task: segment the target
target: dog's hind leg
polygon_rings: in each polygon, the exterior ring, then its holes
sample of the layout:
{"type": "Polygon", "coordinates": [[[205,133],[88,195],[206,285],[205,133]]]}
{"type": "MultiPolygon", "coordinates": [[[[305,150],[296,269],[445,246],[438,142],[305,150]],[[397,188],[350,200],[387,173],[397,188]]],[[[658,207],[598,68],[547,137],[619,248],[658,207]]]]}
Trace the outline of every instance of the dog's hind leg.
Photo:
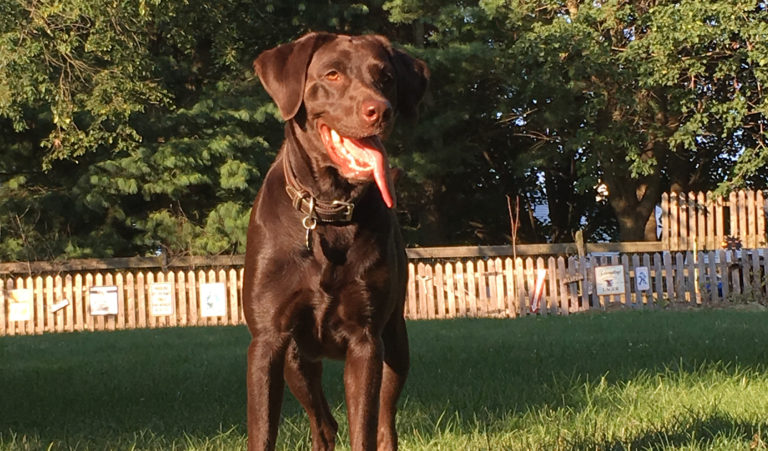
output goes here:
{"type": "Polygon", "coordinates": [[[392,319],[383,332],[384,350],[384,360],[380,399],[380,406],[378,422],[377,442],[379,450],[396,450],[398,442],[395,423],[396,405],[408,374],[410,362],[409,354],[408,339],[405,322],[401,314],[392,319]]]}
{"type": "Polygon", "coordinates": [[[313,451],[320,451],[333,450],[335,446],[335,440],[338,427],[337,423],[333,417],[322,389],[322,364],[321,360],[311,361],[300,356],[294,341],[287,350],[284,371],[285,379],[292,393],[304,408],[309,417],[312,437],[313,451]]]}
{"type": "Polygon", "coordinates": [[[274,450],[275,446],[280,416],[284,386],[283,369],[287,339],[281,339],[267,340],[254,337],[248,349],[247,389],[248,403],[248,451],[274,450]]]}

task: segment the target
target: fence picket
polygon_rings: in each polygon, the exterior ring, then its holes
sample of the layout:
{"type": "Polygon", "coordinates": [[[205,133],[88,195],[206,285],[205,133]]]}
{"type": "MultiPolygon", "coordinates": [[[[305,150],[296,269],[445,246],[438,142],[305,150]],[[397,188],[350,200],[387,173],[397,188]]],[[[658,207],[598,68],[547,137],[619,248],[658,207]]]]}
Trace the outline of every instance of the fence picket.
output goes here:
{"type": "Polygon", "coordinates": [[[709,299],[709,296],[706,290],[705,282],[707,278],[707,272],[706,270],[704,252],[698,252],[697,265],[694,271],[698,271],[694,279],[696,296],[694,301],[699,305],[703,303],[705,298],[708,303],[709,299]]]}
{"type": "Polygon", "coordinates": [[[496,303],[494,308],[499,317],[507,317],[506,301],[504,273],[504,269],[503,260],[499,257],[494,260],[495,269],[496,303]]]}
{"type": "Polygon", "coordinates": [[[744,242],[745,247],[754,249],[757,245],[755,213],[756,211],[756,207],[754,195],[754,191],[750,190],[744,191],[745,201],[747,238],[744,242]]]}
{"type": "Polygon", "coordinates": [[[695,192],[689,192],[687,196],[688,230],[687,233],[689,241],[688,244],[688,248],[697,248],[700,246],[697,234],[698,208],[697,207],[697,197],[695,192]]]}
{"type": "Polygon", "coordinates": [[[715,199],[715,213],[716,217],[715,224],[715,233],[716,237],[714,242],[713,249],[717,249],[721,247],[721,244],[725,237],[726,236],[725,225],[724,198],[721,196],[717,196],[715,199]]]}
{"type": "Polygon", "coordinates": [[[755,247],[766,247],[766,201],[762,191],[758,190],[756,193],[756,231],[757,241],[755,247]]]}
{"type": "Polygon", "coordinates": [[[680,249],[679,223],[680,209],[680,200],[677,192],[670,193],[669,214],[669,221],[670,239],[669,248],[674,251],[680,249]]]}
{"type": "Polygon", "coordinates": [[[556,271],[557,277],[559,281],[558,288],[560,292],[558,308],[558,313],[562,315],[567,315],[570,313],[571,291],[571,286],[577,285],[566,279],[567,274],[565,259],[564,257],[559,256],[556,261],[557,266],[556,271]]]}
{"type": "Polygon", "coordinates": [[[2,280],[0,280],[0,336],[10,335],[8,331],[7,321],[5,312],[8,301],[6,299],[6,290],[2,280]]]}
{"type": "Polygon", "coordinates": [[[188,290],[186,276],[183,270],[176,273],[176,285],[177,297],[176,295],[178,324],[182,326],[189,326],[187,308],[187,292],[188,290]]]}
{"type": "Polygon", "coordinates": [[[126,300],[127,302],[126,294],[126,290],[125,281],[124,277],[122,273],[117,273],[114,280],[115,284],[118,288],[118,292],[119,314],[117,315],[115,328],[120,329],[125,329],[126,309],[126,300]]]}
{"type": "Polygon", "coordinates": [[[714,198],[708,193],[704,193],[706,226],[705,229],[705,249],[712,250],[719,246],[720,240],[716,234],[716,228],[715,224],[720,221],[719,217],[717,216],[715,202],[714,198]]]}
{"type": "Polygon", "coordinates": [[[737,207],[739,219],[738,220],[739,229],[738,235],[741,241],[744,246],[748,246],[748,235],[747,214],[746,195],[745,191],[738,191],[737,194],[737,207]]]}
{"type": "Polygon", "coordinates": [[[511,257],[507,257],[504,261],[504,271],[506,282],[506,295],[504,299],[504,304],[505,316],[514,318],[518,316],[516,289],[514,267],[514,262],[511,257]]]}
{"type": "Polygon", "coordinates": [[[486,264],[487,275],[486,280],[486,287],[485,291],[487,295],[487,299],[486,308],[483,314],[485,316],[497,316],[499,311],[497,307],[498,303],[497,298],[497,287],[496,280],[498,271],[495,264],[495,260],[489,259],[486,264]]]}
{"type": "Polygon", "coordinates": [[[557,268],[557,263],[555,257],[549,257],[546,264],[549,295],[547,298],[548,312],[550,314],[558,314],[560,303],[560,294],[558,285],[557,268]]]}
{"type": "Polygon", "coordinates": [[[47,301],[45,297],[45,292],[42,277],[39,276],[32,279],[35,303],[37,310],[35,315],[34,330],[34,334],[41,334],[45,330],[46,324],[46,313],[47,301]]]}
{"type": "Polygon", "coordinates": [[[757,296],[762,296],[762,287],[764,283],[763,277],[760,270],[760,261],[759,256],[757,252],[752,252],[747,258],[751,258],[750,266],[751,274],[750,274],[752,289],[753,292],[757,292],[757,296]]]}
{"type": "Polygon", "coordinates": [[[466,271],[465,276],[467,284],[467,290],[468,294],[467,298],[469,313],[471,317],[476,317],[478,312],[477,299],[476,281],[476,277],[474,269],[474,264],[471,260],[466,262],[466,271]]]}
{"type": "Polygon", "coordinates": [[[444,267],[445,271],[445,284],[447,300],[447,316],[451,318],[456,316],[456,303],[455,282],[453,272],[453,265],[451,262],[447,262],[444,267]]]}
{"type": "MultiPolygon", "coordinates": [[[[116,324],[116,316],[122,316],[123,309],[122,304],[122,297],[120,292],[120,288],[118,285],[118,315],[109,315],[103,318],[105,324],[98,330],[115,330],[116,324]]],[[[111,286],[116,286],[112,273],[108,273],[103,276],[103,281],[104,285],[111,286]]]]}
{"type": "Polygon", "coordinates": [[[697,234],[698,238],[697,243],[698,244],[697,249],[703,249],[707,247],[707,222],[712,223],[712,219],[707,220],[707,202],[705,193],[700,191],[701,192],[696,193],[696,203],[697,225],[697,234]]]}
{"type": "Polygon", "coordinates": [[[464,274],[463,265],[460,261],[456,263],[456,274],[455,274],[457,285],[458,314],[462,317],[469,316],[469,310],[467,305],[466,294],[467,294],[466,287],[466,278],[464,274]]]}
{"type": "Polygon", "coordinates": [[[198,275],[204,273],[201,271],[196,274],[194,270],[188,270],[187,276],[189,289],[188,310],[189,325],[195,325],[193,326],[201,325],[199,314],[199,304],[197,295],[199,288],[199,282],[198,275]]]}
{"type": "Polygon", "coordinates": [[[487,273],[484,260],[478,260],[476,264],[476,274],[475,278],[477,282],[477,309],[476,316],[486,316],[488,311],[488,295],[486,283],[487,279],[486,275],[487,273]]]}
{"type": "Polygon", "coordinates": [[[53,305],[55,302],[55,298],[54,291],[55,289],[53,277],[48,274],[45,278],[39,277],[45,290],[45,305],[46,321],[43,330],[46,332],[55,332],[55,318],[53,310],[53,305]]]}
{"type": "Polygon", "coordinates": [[[230,320],[230,325],[236,325],[241,323],[241,310],[238,301],[239,296],[238,277],[238,272],[234,269],[230,269],[227,276],[228,280],[227,282],[229,298],[230,320]]]}
{"type": "Polygon", "coordinates": [[[441,263],[435,263],[434,280],[433,288],[436,298],[437,318],[446,318],[445,292],[445,289],[443,271],[443,267],[441,263]]]}
{"type": "Polygon", "coordinates": [[[409,261],[408,266],[408,272],[409,276],[408,278],[406,310],[408,318],[417,318],[417,299],[416,284],[417,280],[415,272],[415,264],[409,261]]]}
{"type": "Polygon", "coordinates": [[[660,218],[662,226],[661,236],[661,240],[665,248],[670,249],[671,242],[670,241],[671,229],[670,220],[671,222],[670,213],[670,203],[669,194],[665,192],[661,197],[661,216],[660,218]]]}

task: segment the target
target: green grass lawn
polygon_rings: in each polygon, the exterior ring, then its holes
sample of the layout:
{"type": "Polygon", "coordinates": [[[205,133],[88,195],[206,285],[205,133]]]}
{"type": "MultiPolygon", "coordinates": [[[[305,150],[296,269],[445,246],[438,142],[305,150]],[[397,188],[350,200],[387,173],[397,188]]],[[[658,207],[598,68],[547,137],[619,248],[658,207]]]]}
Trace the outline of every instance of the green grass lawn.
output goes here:
{"type": "MultiPolygon", "coordinates": [[[[398,419],[402,450],[653,449],[765,449],[768,442],[768,311],[701,310],[689,311],[623,312],[510,320],[470,319],[409,322],[413,367],[402,401],[398,419]]],[[[124,449],[178,449],[223,450],[245,448],[245,351],[250,337],[245,327],[215,327],[87,333],[0,338],[0,449],[62,449],[85,450],[124,449]]],[[[289,393],[283,408],[284,417],[280,432],[280,449],[309,449],[309,427],[303,412],[289,393]]],[[[348,448],[340,362],[328,362],[325,374],[326,391],[340,425],[339,449],[348,448]]]]}

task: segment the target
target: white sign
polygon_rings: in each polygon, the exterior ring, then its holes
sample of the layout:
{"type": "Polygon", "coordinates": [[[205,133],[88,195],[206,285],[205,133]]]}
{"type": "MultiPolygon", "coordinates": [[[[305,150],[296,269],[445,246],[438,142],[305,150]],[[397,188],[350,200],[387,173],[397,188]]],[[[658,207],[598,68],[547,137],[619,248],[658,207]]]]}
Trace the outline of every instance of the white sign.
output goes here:
{"type": "Polygon", "coordinates": [[[90,314],[93,316],[116,315],[118,314],[118,286],[94,286],[89,289],[90,314]]]}
{"type": "Polygon", "coordinates": [[[33,316],[33,290],[29,289],[13,289],[8,292],[8,320],[14,322],[31,321],[33,316]]]}
{"type": "Polygon", "coordinates": [[[202,317],[207,317],[226,316],[226,287],[224,283],[200,283],[200,312],[202,317]]]}
{"type": "Polygon", "coordinates": [[[648,267],[643,266],[635,267],[635,283],[637,292],[650,290],[651,287],[650,282],[650,278],[649,271],[648,267]]]}
{"type": "Polygon", "coordinates": [[[159,282],[155,283],[149,284],[149,291],[150,313],[153,316],[164,316],[173,315],[174,309],[173,282],[159,282]]]}
{"type": "Polygon", "coordinates": [[[69,300],[67,299],[63,299],[58,302],[53,304],[50,306],[50,310],[52,313],[56,313],[64,308],[69,305],[69,300]]]}
{"type": "Polygon", "coordinates": [[[595,268],[596,289],[598,295],[608,295],[621,294],[625,293],[623,266],[619,265],[614,266],[604,266],[595,268]]]}

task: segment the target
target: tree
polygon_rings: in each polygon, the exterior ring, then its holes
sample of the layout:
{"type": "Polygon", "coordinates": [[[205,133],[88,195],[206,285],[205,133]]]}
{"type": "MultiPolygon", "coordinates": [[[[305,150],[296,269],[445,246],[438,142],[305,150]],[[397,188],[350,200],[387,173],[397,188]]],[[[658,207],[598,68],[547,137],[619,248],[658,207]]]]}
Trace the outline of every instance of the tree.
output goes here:
{"type": "Polygon", "coordinates": [[[284,136],[276,109],[252,73],[251,63],[259,52],[316,27],[360,32],[373,15],[367,6],[341,1],[328,6],[298,2],[208,2],[156,1],[127,2],[79,1],[55,2],[20,0],[3,3],[0,21],[0,129],[4,158],[0,165],[0,256],[1,260],[148,254],[211,254],[243,251],[250,204],[284,136]]]}
{"type": "MultiPolygon", "coordinates": [[[[609,190],[608,202],[623,240],[655,239],[654,209],[663,191],[731,187],[764,180],[765,100],[763,95],[766,55],[766,4],[732,0],[706,3],[691,1],[586,2],[572,1],[511,2],[501,1],[464,2],[439,7],[427,2],[401,0],[389,3],[395,19],[423,21],[431,65],[460,45],[473,48],[459,64],[464,69],[474,59],[483,58],[482,69],[456,73],[475,100],[467,98],[455,103],[470,111],[463,140],[454,136],[450,142],[467,143],[481,135],[476,151],[473,144],[461,146],[474,155],[485,154],[488,165],[479,174],[494,174],[482,184],[474,183],[488,195],[493,195],[492,185],[537,190],[550,201],[553,238],[567,239],[589,213],[588,228],[600,217],[607,218],[593,230],[611,228],[603,205],[594,199],[595,187],[605,183],[609,190]],[[482,127],[471,122],[478,118],[489,119],[482,127]],[[544,181],[537,185],[529,181],[533,178],[544,181]],[[494,89],[479,91],[490,83],[494,89]],[[482,111],[473,110],[480,103],[482,111]]],[[[459,120],[446,127],[456,130],[459,120]]]]}
{"type": "MultiPolygon", "coordinates": [[[[528,115],[517,122],[525,132],[539,140],[553,136],[574,154],[590,153],[586,172],[598,175],[610,188],[609,201],[618,221],[621,240],[655,239],[654,209],[662,192],[668,189],[688,190],[742,185],[763,166],[766,102],[762,94],[767,58],[765,43],[766,5],[751,2],[729,1],[703,3],[694,1],[574,2],[536,4],[537,23],[513,46],[518,51],[510,60],[521,62],[526,73],[518,79],[522,86],[534,80],[547,86],[543,91],[527,94],[528,115]],[[547,118],[555,118],[555,124],[548,123],[547,118]]],[[[493,12],[515,20],[521,11],[502,10],[501,2],[493,12]]]]}
{"type": "Polygon", "coordinates": [[[411,0],[317,2],[260,0],[245,3],[232,0],[195,2],[147,0],[137,2],[13,0],[0,4],[0,218],[0,260],[148,254],[206,254],[242,252],[249,206],[283,137],[278,113],[252,73],[251,62],[258,52],[316,29],[348,33],[383,32],[410,52],[426,60],[432,71],[431,94],[418,124],[399,126],[387,144],[392,160],[407,172],[397,189],[409,244],[499,243],[511,239],[508,201],[520,200],[519,241],[570,240],[575,230],[584,229],[587,240],[608,235],[628,241],[656,237],[652,213],[662,191],[764,186],[768,173],[766,145],[767,8],[765,2],[666,0],[619,1],[489,0],[450,2],[411,0]],[[548,221],[533,215],[535,205],[547,202],[551,210],[548,221]],[[607,201],[595,196],[599,185],[608,186],[607,201]]]}

